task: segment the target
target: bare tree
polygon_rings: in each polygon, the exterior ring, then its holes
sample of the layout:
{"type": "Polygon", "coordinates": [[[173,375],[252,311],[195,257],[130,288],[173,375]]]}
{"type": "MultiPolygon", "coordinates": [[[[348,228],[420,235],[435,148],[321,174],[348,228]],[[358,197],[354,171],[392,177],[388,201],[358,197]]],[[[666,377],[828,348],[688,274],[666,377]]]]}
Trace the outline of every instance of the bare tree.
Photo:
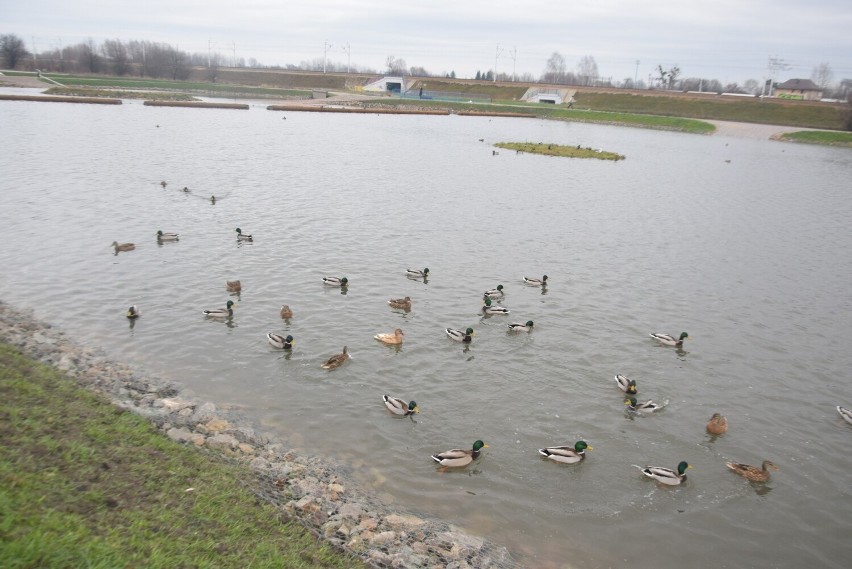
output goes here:
{"type": "Polygon", "coordinates": [[[577,66],[577,75],[581,83],[586,86],[593,85],[599,76],[597,63],[592,56],[583,56],[577,66]]]}
{"type": "Polygon", "coordinates": [[[812,81],[823,90],[827,90],[833,79],[833,72],[829,64],[824,62],[815,67],[811,75],[812,81]]]}
{"type": "Polygon", "coordinates": [[[82,59],[81,63],[86,66],[86,70],[92,73],[99,73],[101,66],[101,58],[98,54],[98,48],[93,40],[91,38],[81,45],[82,46],[81,53],[82,59]]]}
{"type": "Polygon", "coordinates": [[[115,40],[105,40],[102,49],[104,56],[108,59],[114,73],[119,76],[127,74],[130,70],[128,50],[124,43],[117,39],[115,40]]]}
{"type": "Polygon", "coordinates": [[[0,37],[0,53],[7,68],[14,69],[18,64],[22,60],[30,54],[25,48],[24,41],[18,36],[14,34],[5,34],[0,37]]]}
{"type": "Polygon", "coordinates": [[[757,95],[760,89],[760,83],[755,79],[747,79],[743,84],[743,89],[748,93],[753,95],[757,95]]]}
{"type": "Polygon", "coordinates": [[[387,72],[390,74],[404,74],[407,68],[406,63],[404,59],[398,58],[392,55],[388,55],[386,59],[387,72]]]}
{"type": "Polygon", "coordinates": [[[565,82],[566,70],[567,69],[564,57],[557,52],[554,52],[547,61],[544,73],[541,80],[546,83],[553,83],[560,84],[565,82]]]}

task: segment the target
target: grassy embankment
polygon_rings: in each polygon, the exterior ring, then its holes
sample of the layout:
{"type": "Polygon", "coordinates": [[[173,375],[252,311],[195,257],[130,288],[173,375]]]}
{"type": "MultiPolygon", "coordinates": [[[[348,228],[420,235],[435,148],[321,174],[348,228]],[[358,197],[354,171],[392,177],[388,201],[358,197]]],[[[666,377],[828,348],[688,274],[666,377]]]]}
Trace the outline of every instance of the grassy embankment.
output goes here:
{"type": "Polygon", "coordinates": [[[537,143],[524,143],[498,142],[493,145],[500,148],[524,152],[554,156],[580,158],[591,158],[603,160],[611,160],[616,161],[625,159],[625,156],[616,153],[605,151],[600,151],[590,148],[582,148],[578,146],[569,146],[553,144],[537,143]]]}
{"type": "Polygon", "coordinates": [[[173,100],[193,100],[188,94],[195,93],[214,97],[235,98],[306,98],[311,96],[311,90],[290,89],[204,82],[195,82],[149,79],[137,79],[122,77],[96,76],[83,76],[52,74],[44,75],[68,87],[91,89],[98,89],[115,98],[116,94],[109,94],[112,89],[120,89],[140,91],[144,91],[142,98],[154,99],[160,97],[148,96],[153,91],[171,91],[189,98],[173,100]]]}
{"type": "MultiPolygon", "coordinates": [[[[845,132],[852,112],[849,106],[784,100],[721,96],[712,94],[685,96],[677,93],[637,92],[597,92],[581,88],[577,89],[575,108],[570,110],[564,105],[537,104],[519,101],[530,85],[495,84],[483,82],[430,79],[412,83],[412,91],[422,86],[429,90],[490,96],[493,103],[452,103],[429,100],[416,100],[377,96],[375,100],[384,106],[416,105],[420,107],[443,108],[451,111],[488,109],[498,112],[523,112],[546,118],[584,122],[611,124],[698,133],[711,133],[715,128],[704,120],[716,120],[823,129],[845,132]]],[[[59,81],[71,85],[104,86],[146,89],[162,89],[224,97],[258,97],[303,98],[309,96],[311,88],[347,90],[347,84],[368,81],[368,77],[269,70],[223,69],[218,70],[217,83],[205,82],[203,76],[206,70],[194,70],[191,82],[50,74],[59,81]]],[[[822,144],[846,145],[846,136],[840,136],[836,141],[810,140],[822,144]]]]}
{"type": "Polygon", "coordinates": [[[848,132],[806,131],[797,131],[799,132],[785,133],[778,137],[779,140],[786,141],[815,144],[852,148],[852,133],[848,132]]]}
{"type": "Polygon", "coordinates": [[[209,456],[198,450],[183,447],[159,434],[143,418],[120,410],[86,391],[51,368],[33,361],[6,344],[0,344],[0,545],[0,566],[7,568],[84,567],[99,568],[132,567],[166,568],[187,567],[284,567],[291,568],[364,567],[361,562],[320,543],[303,527],[283,519],[280,510],[256,497],[249,489],[255,477],[245,466],[209,456]]]}

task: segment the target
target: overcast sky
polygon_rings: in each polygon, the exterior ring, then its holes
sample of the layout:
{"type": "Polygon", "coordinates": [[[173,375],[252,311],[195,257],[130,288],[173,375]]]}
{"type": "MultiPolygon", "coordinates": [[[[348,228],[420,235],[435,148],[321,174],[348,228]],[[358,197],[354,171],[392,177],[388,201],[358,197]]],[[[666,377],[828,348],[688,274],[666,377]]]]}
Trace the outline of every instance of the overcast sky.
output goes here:
{"type": "Polygon", "coordinates": [[[682,78],[700,77],[728,83],[768,77],[768,59],[775,56],[790,67],[778,72],[776,79],[810,78],[815,67],[827,62],[834,73],[834,82],[852,77],[852,0],[718,0],[711,2],[663,0],[508,1],[500,0],[351,0],[49,0],[0,0],[0,34],[13,33],[24,39],[29,50],[43,51],[92,39],[144,40],[167,43],[187,52],[207,53],[209,48],[229,58],[255,59],[263,65],[283,65],[323,59],[326,42],[328,61],[383,71],[389,55],[439,75],[453,71],[460,77],[473,77],[477,71],[528,73],[540,78],[553,51],[561,54],[572,72],[584,55],[595,58],[600,76],[619,82],[629,77],[647,80],[657,67],[680,66],[682,78]]]}

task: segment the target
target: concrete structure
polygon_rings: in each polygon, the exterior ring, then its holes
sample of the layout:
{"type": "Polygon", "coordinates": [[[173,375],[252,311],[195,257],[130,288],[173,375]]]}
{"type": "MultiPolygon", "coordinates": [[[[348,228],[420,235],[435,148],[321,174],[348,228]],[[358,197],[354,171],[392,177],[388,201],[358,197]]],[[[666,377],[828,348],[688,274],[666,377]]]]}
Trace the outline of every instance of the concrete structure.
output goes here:
{"type": "Polygon", "coordinates": [[[818,101],[822,98],[823,92],[821,88],[808,79],[789,79],[783,83],[776,85],[775,89],[774,96],[780,98],[785,98],[809,100],[814,100],[818,101]]]}
{"type": "Polygon", "coordinates": [[[407,89],[405,78],[401,76],[386,76],[364,86],[363,90],[370,92],[384,92],[405,93],[407,89]]]}
{"type": "Polygon", "coordinates": [[[530,87],[523,96],[522,101],[551,104],[557,105],[569,102],[575,94],[576,89],[550,87],[530,87]]]}

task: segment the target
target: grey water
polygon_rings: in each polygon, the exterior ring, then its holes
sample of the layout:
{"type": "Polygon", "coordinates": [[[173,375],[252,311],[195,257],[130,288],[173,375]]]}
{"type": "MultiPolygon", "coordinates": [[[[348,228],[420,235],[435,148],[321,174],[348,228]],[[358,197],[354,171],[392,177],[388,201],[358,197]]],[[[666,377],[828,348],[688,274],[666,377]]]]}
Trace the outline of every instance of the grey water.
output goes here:
{"type": "Polygon", "coordinates": [[[145,107],[133,100],[119,106],[3,102],[0,106],[0,221],[5,235],[0,250],[0,298],[58,326],[85,345],[103,347],[111,357],[176,380],[201,397],[242,411],[304,454],[324,456],[343,464],[353,478],[399,509],[435,517],[508,546],[529,567],[668,567],[675,560],[705,560],[721,567],[846,567],[852,550],[852,426],[842,422],[834,406],[852,406],[852,223],[852,152],[841,149],[531,119],[268,112],[260,102],[247,111],[145,107]],[[621,162],[545,157],[494,149],[498,141],[526,141],[588,146],[626,155],[621,162]],[[470,447],[477,438],[489,443],[480,460],[464,470],[441,472],[429,456],[438,451],[470,447]],[[668,404],[649,416],[627,414],[613,377],[618,372],[637,380],[640,398],[668,404]],[[594,448],[580,465],[559,465],[539,456],[537,449],[582,440],[594,448]],[[631,465],[674,467],[684,459],[692,465],[684,486],[662,488],[631,465]],[[724,468],[726,460],[759,465],[766,458],[780,466],[767,484],[750,483],[724,468]],[[418,401],[417,421],[390,417],[380,399],[385,393],[418,401]],[[509,316],[481,314],[482,292],[503,283],[509,316]],[[265,341],[270,330],[295,336],[293,353],[278,352],[265,341]],[[714,438],[703,427],[714,411],[728,416],[730,431],[714,438]],[[659,345],[648,333],[690,334],[682,350],[659,345]],[[346,345],[354,357],[337,370],[325,371],[319,365],[346,345]],[[232,321],[205,320],[201,310],[223,306],[236,302],[232,321]],[[384,346],[372,337],[399,327],[407,338],[400,348],[384,346]],[[449,340],[443,329],[469,327],[476,332],[470,347],[449,340]],[[391,310],[386,300],[410,295],[411,312],[391,310]],[[507,322],[535,321],[531,333],[509,334],[507,322]],[[324,287],[323,276],[347,276],[348,290],[324,287]],[[181,233],[180,242],[158,245],[156,230],[181,233]],[[406,279],[406,268],[427,268],[428,281],[406,279]],[[137,243],[136,250],[114,255],[112,241],[137,243]],[[546,276],[546,289],[524,286],[522,278],[546,276]],[[224,281],[240,279],[241,294],[226,293],[224,281]],[[253,243],[237,243],[235,227],[254,235],[253,243]],[[143,316],[130,323],[123,314],[135,303],[143,316]],[[294,309],[292,320],[278,317],[282,303],[294,309]]]}

